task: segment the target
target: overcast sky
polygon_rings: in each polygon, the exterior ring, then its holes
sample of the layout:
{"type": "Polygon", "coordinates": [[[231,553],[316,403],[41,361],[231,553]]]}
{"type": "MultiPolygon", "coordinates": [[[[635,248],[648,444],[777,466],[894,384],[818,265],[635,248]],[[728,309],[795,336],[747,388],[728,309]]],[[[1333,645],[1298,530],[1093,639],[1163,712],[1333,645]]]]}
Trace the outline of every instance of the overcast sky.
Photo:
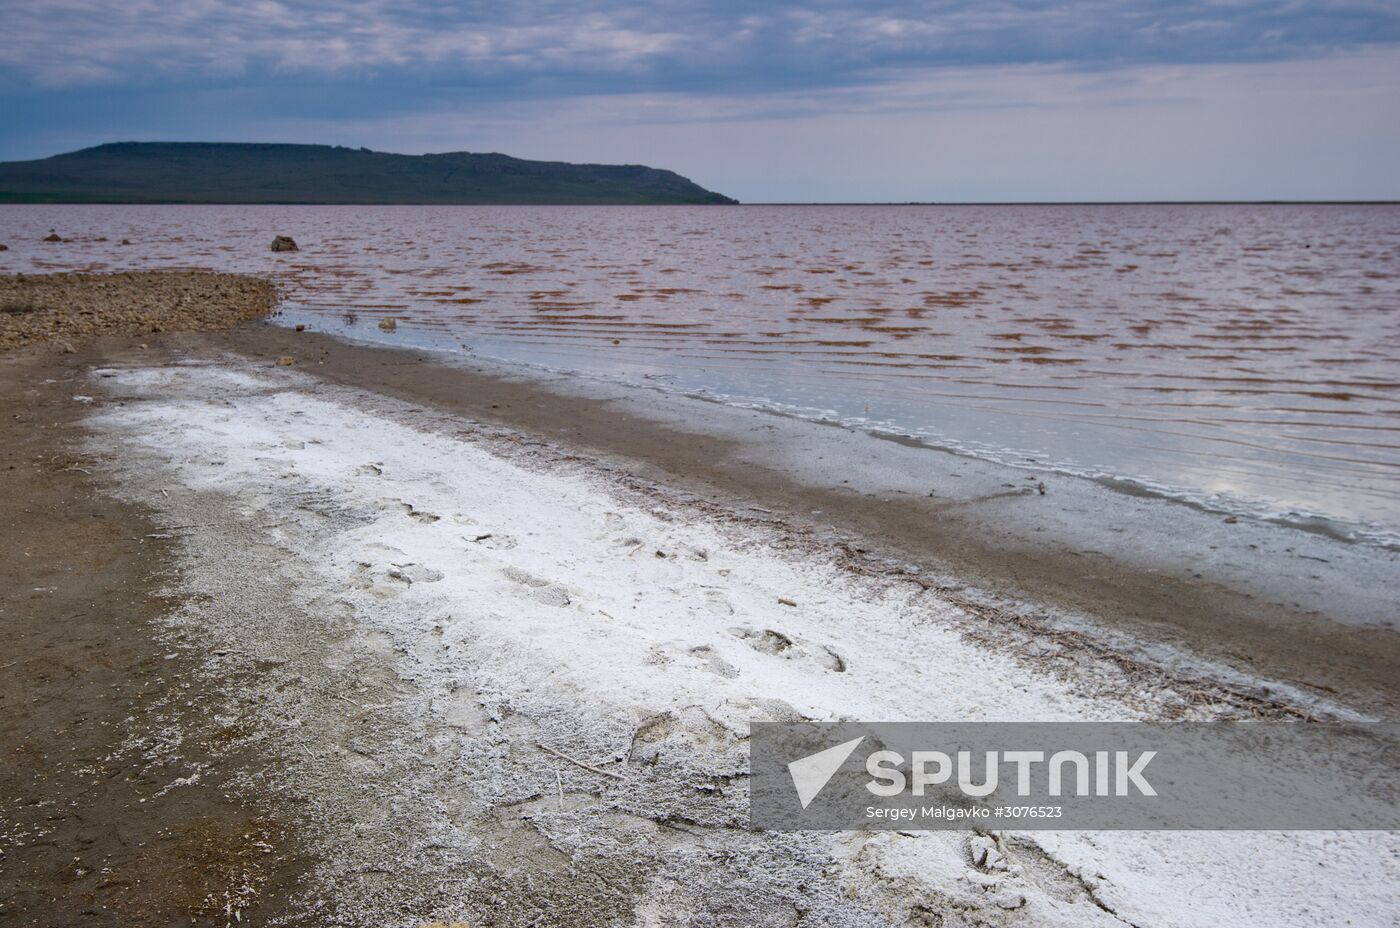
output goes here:
{"type": "Polygon", "coordinates": [[[410,153],[464,149],[569,161],[641,162],[674,169],[706,186],[747,201],[806,201],[1400,198],[1400,0],[1153,2],[1149,0],[902,2],[823,0],[761,4],[682,2],[451,2],[447,0],[112,0],[0,0],[0,159],[34,158],[116,139],[322,142],[410,153]]]}

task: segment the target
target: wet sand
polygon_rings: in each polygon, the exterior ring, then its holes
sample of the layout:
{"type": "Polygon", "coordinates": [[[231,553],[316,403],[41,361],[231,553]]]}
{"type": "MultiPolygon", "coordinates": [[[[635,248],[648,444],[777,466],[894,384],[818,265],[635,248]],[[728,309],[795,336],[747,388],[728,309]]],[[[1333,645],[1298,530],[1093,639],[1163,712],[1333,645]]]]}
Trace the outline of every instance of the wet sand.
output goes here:
{"type": "Polygon", "coordinates": [[[172,575],[174,534],[149,511],[116,499],[97,462],[83,450],[85,405],[72,399],[84,391],[91,365],[135,349],[117,339],[68,354],[45,348],[0,357],[0,470],[6,478],[0,513],[8,556],[0,560],[0,753],[0,923],[19,926],[117,925],[126,926],[225,925],[233,915],[273,917],[306,868],[294,837],[293,812],[231,786],[235,778],[256,779],[281,762],[248,743],[236,704],[255,682],[245,677],[212,680],[198,671],[202,658],[162,623],[181,603],[165,589],[172,575]]]}

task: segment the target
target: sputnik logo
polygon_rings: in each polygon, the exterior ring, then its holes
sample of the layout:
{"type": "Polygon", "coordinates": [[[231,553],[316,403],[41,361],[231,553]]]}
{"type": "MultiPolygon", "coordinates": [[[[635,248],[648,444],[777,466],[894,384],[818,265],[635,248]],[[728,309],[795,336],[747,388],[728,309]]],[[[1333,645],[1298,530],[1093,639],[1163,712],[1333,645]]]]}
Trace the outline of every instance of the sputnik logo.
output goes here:
{"type": "Polygon", "coordinates": [[[864,739],[863,736],[847,742],[801,758],[788,764],[788,769],[803,809],[807,808],[864,739]]]}

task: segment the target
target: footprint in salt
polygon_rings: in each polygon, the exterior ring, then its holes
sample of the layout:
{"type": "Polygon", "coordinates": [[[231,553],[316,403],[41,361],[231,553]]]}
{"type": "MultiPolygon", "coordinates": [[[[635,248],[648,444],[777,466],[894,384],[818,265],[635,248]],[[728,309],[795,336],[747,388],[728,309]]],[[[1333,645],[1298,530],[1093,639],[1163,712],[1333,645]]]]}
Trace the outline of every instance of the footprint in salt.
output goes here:
{"type": "Polygon", "coordinates": [[[735,614],[735,609],[731,601],[724,593],[717,589],[706,589],[701,597],[707,610],[714,614],[723,616],[735,614]]]}
{"type": "Polygon", "coordinates": [[[725,679],[733,679],[739,675],[738,669],[718,654],[713,647],[706,645],[689,648],[688,653],[699,661],[703,668],[725,679]]]}
{"type": "Polygon", "coordinates": [[[421,523],[430,524],[438,521],[442,518],[436,514],[422,510],[418,510],[411,504],[400,501],[399,504],[407,516],[421,523]]]}
{"type": "Polygon", "coordinates": [[[517,567],[510,566],[503,569],[504,575],[509,579],[528,588],[532,598],[546,605],[561,607],[568,606],[572,601],[567,591],[561,586],[533,575],[517,567]]]}
{"type": "Polygon", "coordinates": [[[693,756],[696,751],[722,751],[736,747],[745,736],[719,721],[700,706],[686,706],[650,716],[641,720],[634,730],[632,741],[628,751],[628,759],[635,763],[656,764],[667,755],[678,757],[693,756]]]}
{"type": "Polygon", "coordinates": [[[470,689],[462,688],[433,699],[433,707],[447,726],[462,730],[484,732],[492,725],[492,719],[482,705],[476,693],[470,689]]]}
{"type": "Polygon", "coordinates": [[[726,702],[750,721],[760,721],[789,723],[810,721],[809,717],[800,712],[789,703],[782,699],[767,697],[740,697],[726,702]]]}
{"type": "Polygon", "coordinates": [[[429,583],[441,581],[445,576],[441,571],[416,563],[392,565],[386,574],[389,578],[410,584],[417,583],[429,583]]]}
{"type": "Polygon", "coordinates": [[[474,544],[494,550],[508,550],[517,547],[517,541],[513,536],[488,532],[483,532],[473,536],[463,536],[464,539],[474,544]]]}
{"type": "Polygon", "coordinates": [[[756,629],[749,627],[733,627],[728,632],[748,643],[753,649],[761,653],[791,659],[799,658],[807,660],[828,671],[840,673],[846,671],[847,663],[843,657],[826,645],[795,639],[782,632],[771,629],[756,629]]]}

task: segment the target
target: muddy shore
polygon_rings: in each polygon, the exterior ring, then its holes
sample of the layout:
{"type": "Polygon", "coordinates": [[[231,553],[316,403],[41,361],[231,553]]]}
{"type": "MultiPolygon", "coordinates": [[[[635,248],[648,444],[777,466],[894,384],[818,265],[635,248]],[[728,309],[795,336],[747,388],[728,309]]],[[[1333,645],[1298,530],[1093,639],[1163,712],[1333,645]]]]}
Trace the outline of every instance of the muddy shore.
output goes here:
{"type": "Polygon", "coordinates": [[[8,556],[0,560],[0,635],[7,645],[0,661],[0,823],[0,922],[18,926],[226,924],[234,913],[274,916],[305,868],[286,810],[231,786],[233,778],[258,779],[278,760],[248,744],[231,708],[256,684],[244,677],[213,681],[198,671],[201,657],[162,622],[181,602],[166,588],[173,574],[172,532],[150,512],[117,499],[83,446],[84,392],[91,366],[141,350],[123,339],[106,339],[67,354],[51,348],[0,355],[0,467],[6,482],[0,513],[8,556]]]}
{"type": "Polygon", "coordinates": [[[0,519],[10,554],[0,568],[0,631],[8,647],[0,679],[0,788],[3,841],[0,862],[0,919],[15,925],[224,925],[254,909],[273,918],[306,867],[289,811],[246,789],[281,761],[249,742],[240,722],[255,688],[245,676],[214,680],[201,673],[198,650],[165,623],[182,602],[172,589],[174,535],[152,511],[121,501],[85,448],[89,374],[93,366],[144,353],[144,340],[173,331],[210,331],[266,315],[276,307],[272,285],[248,276],[181,271],[105,274],[2,275],[0,283],[0,446],[7,490],[0,498],[0,519]]]}
{"type": "Polygon", "coordinates": [[[1385,836],[1324,843],[1283,835],[999,839],[1004,869],[970,855],[964,834],[784,838],[743,828],[743,720],[907,711],[923,717],[1298,717],[1311,711],[1286,695],[1172,673],[1041,624],[1033,605],[1052,601],[1133,634],[1150,634],[1352,710],[1388,716],[1397,703],[1394,633],[1333,621],[1208,580],[1144,574],[1103,554],[1015,545],[978,511],[820,487],[746,459],[737,444],[522,380],[433,364],[431,357],[257,323],[222,331],[169,332],[32,347],[0,356],[7,493],[0,514],[17,557],[5,565],[0,624],[12,646],[0,684],[4,860],[0,860],[0,920],[23,925],[417,925],[461,918],[478,927],[537,924],[920,925],[949,912],[974,925],[1259,924],[1305,870],[1322,888],[1288,897],[1296,913],[1385,918],[1378,871],[1385,836]],[[1178,910],[1179,891],[1205,862],[1252,859],[1241,885],[1200,887],[1198,920],[1178,910]],[[970,595],[974,583],[1008,594],[997,606],[970,595]],[[910,694],[884,703],[876,695],[895,678],[910,694]]]}

